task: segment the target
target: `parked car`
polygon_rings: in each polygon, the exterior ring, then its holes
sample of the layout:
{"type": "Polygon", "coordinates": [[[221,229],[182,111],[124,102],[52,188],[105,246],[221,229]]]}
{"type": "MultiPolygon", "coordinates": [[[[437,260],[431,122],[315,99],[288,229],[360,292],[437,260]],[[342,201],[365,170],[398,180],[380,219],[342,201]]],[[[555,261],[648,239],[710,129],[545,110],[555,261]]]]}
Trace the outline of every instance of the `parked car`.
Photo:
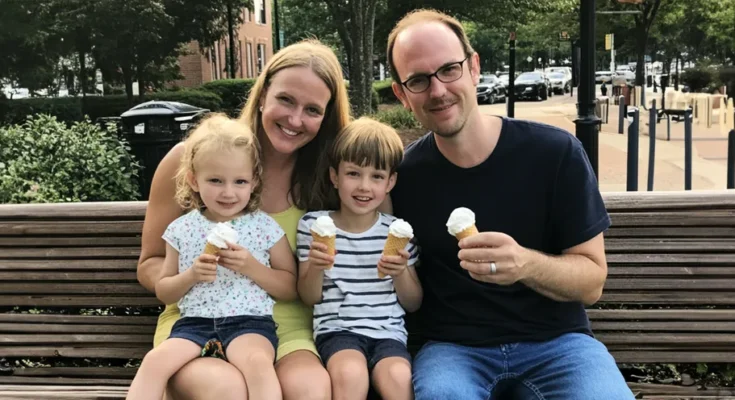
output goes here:
{"type": "Polygon", "coordinates": [[[497,76],[493,74],[488,75],[481,75],[479,83],[476,90],[478,103],[487,103],[492,104],[501,99],[505,100],[507,92],[505,87],[497,76]]]}
{"type": "Polygon", "coordinates": [[[619,66],[615,72],[615,76],[619,77],[623,77],[626,81],[626,82],[630,84],[634,83],[635,79],[635,73],[627,66],[619,66]]]}
{"type": "Polygon", "coordinates": [[[524,99],[545,100],[552,95],[550,84],[547,77],[542,72],[537,71],[533,72],[526,72],[520,75],[514,82],[516,99],[524,99]]]}
{"type": "Polygon", "coordinates": [[[613,76],[613,72],[609,71],[597,71],[595,75],[595,82],[598,83],[610,83],[612,80],[613,76]]]}
{"type": "Polygon", "coordinates": [[[500,81],[504,86],[507,89],[509,85],[509,74],[507,73],[503,73],[498,76],[498,78],[500,81]]]}
{"type": "Polygon", "coordinates": [[[557,94],[569,93],[571,89],[571,77],[566,74],[562,72],[554,72],[548,75],[551,86],[552,91],[557,94]]]}

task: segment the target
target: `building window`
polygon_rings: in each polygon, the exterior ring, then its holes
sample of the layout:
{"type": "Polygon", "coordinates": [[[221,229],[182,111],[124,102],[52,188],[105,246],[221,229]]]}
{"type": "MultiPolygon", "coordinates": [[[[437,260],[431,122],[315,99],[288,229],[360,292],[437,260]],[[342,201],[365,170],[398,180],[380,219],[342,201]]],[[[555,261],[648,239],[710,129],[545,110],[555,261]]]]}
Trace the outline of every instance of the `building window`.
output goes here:
{"type": "Polygon", "coordinates": [[[258,67],[258,74],[259,74],[263,71],[265,64],[266,60],[265,59],[265,44],[259,44],[257,45],[257,49],[258,55],[257,53],[258,67]]]}
{"type": "Polygon", "coordinates": [[[261,24],[266,24],[266,13],[265,0],[255,0],[254,3],[254,11],[255,15],[256,23],[261,24]]]}
{"type": "Polygon", "coordinates": [[[247,77],[249,78],[253,78],[253,52],[252,43],[248,42],[246,45],[246,49],[247,71],[247,77]]]}

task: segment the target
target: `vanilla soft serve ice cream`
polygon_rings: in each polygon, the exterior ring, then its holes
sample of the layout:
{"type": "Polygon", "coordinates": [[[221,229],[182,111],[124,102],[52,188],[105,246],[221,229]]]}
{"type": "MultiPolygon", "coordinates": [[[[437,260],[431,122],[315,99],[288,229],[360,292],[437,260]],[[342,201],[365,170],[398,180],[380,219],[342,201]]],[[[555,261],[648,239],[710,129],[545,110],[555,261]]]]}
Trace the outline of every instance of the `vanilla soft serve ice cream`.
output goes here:
{"type": "Polygon", "coordinates": [[[320,236],[325,237],[336,236],[336,227],[331,217],[325,215],[317,218],[311,227],[311,231],[316,234],[320,236]]]}
{"type": "Polygon", "coordinates": [[[389,234],[398,238],[406,238],[410,239],[413,238],[413,230],[410,224],[402,219],[396,219],[389,227],[389,234]]]}
{"type": "Polygon", "coordinates": [[[212,244],[216,246],[221,249],[227,248],[227,242],[232,243],[237,243],[238,239],[238,233],[230,224],[226,223],[218,223],[210,232],[207,237],[207,242],[212,244]]]}
{"type": "Polygon", "coordinates": [[[464,207],[460,207],[452,211],[446,225],[448,229],[448,232],[460,240],[464,238],[479,233],[475,225],[475,213],[469,209],[464,207]]]}

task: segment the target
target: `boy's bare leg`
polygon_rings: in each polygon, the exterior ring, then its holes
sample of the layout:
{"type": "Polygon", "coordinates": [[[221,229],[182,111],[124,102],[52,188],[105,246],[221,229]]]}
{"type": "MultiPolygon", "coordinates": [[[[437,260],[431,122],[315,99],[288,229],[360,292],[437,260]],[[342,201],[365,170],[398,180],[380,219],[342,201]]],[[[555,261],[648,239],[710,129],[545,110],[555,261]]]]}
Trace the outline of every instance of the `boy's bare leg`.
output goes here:
{"type": "Polygon", "coordinates": [[[331,378],[332,388],[333,400],[346,400],[350,399],[365,400],[367,397],[369,389],[369,380],[366,357],[358,350],[347,349],[339,351],[329,358],[327,365],[327,369],[331,378]]]}
{"type": "Polygon", "coordinates": [[[200,355],[201,350],[200,346],[188,340],[179,338],[173,338],[165,341],[157,347],[147,353],[143,360],[131,385],[126,398],[130,400],[161,400],[169,380],[182,367],[200,355]]]}
{"type": "Polygon", "coordinates": [[[411,363],[403,357],[388,357],[379,361],[375,366],[372,372],[372,380],[375,388],[384,400],[414,400],[414,395],[412,381],[411,363]]]}
{"type": "Polygon", "coordinates": [[[234,339],[226,349],[226,355],[229,362],[239,369],[244,376],[250,399],[277,400],[282,400],[282,391],[274,368],[275,350],[271,342],[262,335],[254,334],[245,334],[234,339]]]}

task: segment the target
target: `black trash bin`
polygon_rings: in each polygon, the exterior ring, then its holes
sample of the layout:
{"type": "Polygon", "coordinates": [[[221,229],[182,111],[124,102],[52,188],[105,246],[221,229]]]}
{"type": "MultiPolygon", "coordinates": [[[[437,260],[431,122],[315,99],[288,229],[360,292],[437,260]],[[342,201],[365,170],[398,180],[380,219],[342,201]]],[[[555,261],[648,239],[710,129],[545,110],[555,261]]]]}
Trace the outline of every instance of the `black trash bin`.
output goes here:
{"type": "Polygon", "coordinates": [[[150,188],[154,173],[158,165],[167,152],[182,140],[188,129],[211,110],[196,107],[185,103],[166,101],[149,101],[136,106],[121,114],[122,126],[121,133],[130,143],[133,154],[143,167],[140,178],[140,191],[143,199],[148,200],[150,188]]]}

